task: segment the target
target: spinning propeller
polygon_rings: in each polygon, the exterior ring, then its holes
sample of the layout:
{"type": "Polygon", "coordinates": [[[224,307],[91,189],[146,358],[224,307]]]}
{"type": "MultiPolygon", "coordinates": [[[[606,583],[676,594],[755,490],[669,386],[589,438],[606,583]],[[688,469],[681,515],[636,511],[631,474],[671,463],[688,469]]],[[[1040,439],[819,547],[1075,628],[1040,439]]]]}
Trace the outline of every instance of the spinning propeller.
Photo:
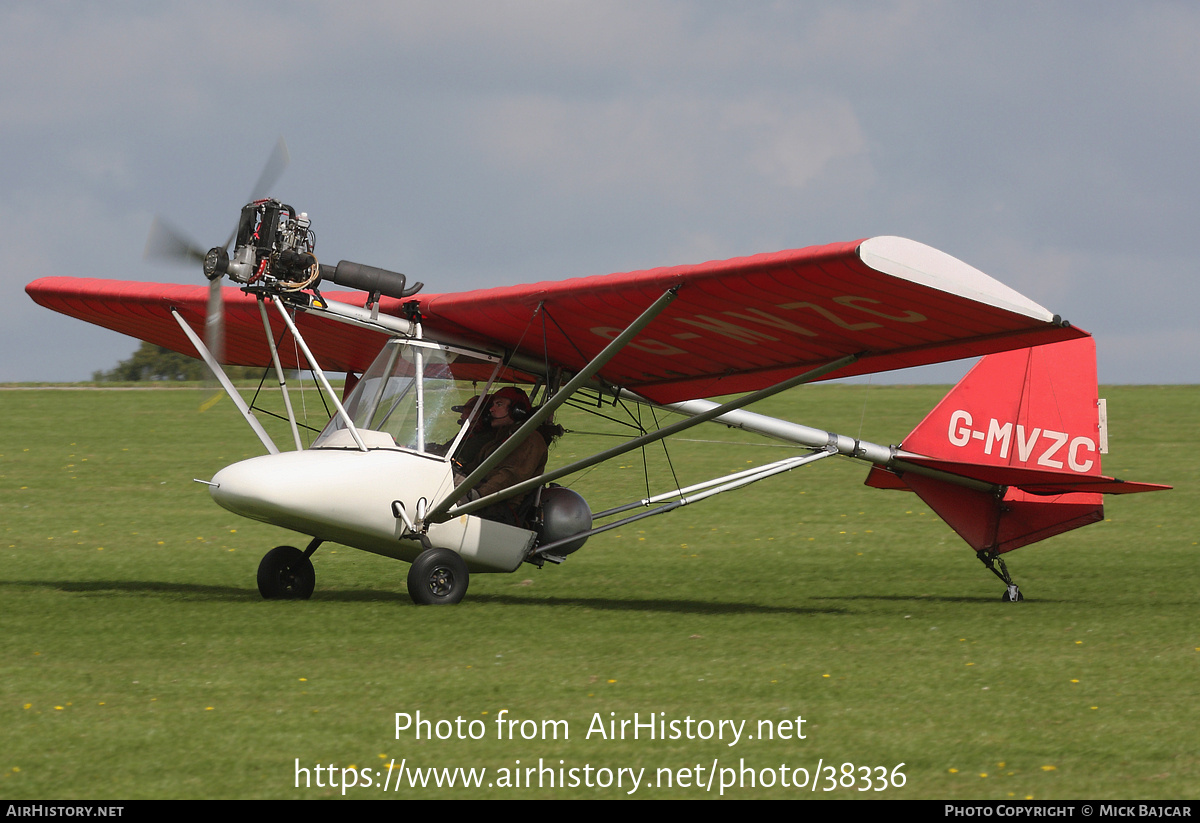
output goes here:
{"type": "Polygon", "coordinates": [[[145,251],[145,257],[192,264],[199,262],[210,285],[206,317],[205,343],[218,363],[224,362],[224,311],[221,282],[226,275],[249,292],[277,297],[316,288],[321,279],[368,293],[367,306],[377,303],[382,295],[405,300],[423,288],[421,282],[409,286],[401,273],[342,260],[336,266],[320,265],[314,254],[315,236],[311,230],[308,215],[275,199],[269,199],[264,195],[276,182],[290,160],[284,139],[280,138],[252,191],[250,202],[242,208],[237,225],[224,245],[204,250],[161,217],[155,217],[145,251]]]}
{"type": "MultiPolygon", "coordinates": [[[[205,250],[192,241],[189,237],[161,217],[156,216],[150,230],[144,256],[149,259],[160,259],[187,264],[200,263],[210,284],[205,327],[205,343],[218,362],[224,361],[224,311],[221,287],[221,282],[228,269],[230,247],[243,229],[246,222],[244,208],[243,216],[223,246],[205,250]]],[[[251,192],[250,203],[260,203],[282,174],[291,159],[286,144],[282,136],[272,152],[251,192]]]]}

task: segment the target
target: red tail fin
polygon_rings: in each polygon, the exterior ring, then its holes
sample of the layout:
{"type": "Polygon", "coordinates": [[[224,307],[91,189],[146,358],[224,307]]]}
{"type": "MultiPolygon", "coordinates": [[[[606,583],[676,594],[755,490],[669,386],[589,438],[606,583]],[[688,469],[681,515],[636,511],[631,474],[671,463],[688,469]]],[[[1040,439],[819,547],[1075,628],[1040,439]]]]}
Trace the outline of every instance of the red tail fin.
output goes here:
{"type": "MultiPolygon", "coordinates": [[[[1100,494],[1153,490],[1167,487],[1125,482],[1101,475],[1100,456],[1105,439],[1097,395],[1094,341],[1089,337],[984,357],[905,440],[896,474],[977,551],[1005,552],[1096,521],[1104,517],[1100,494]],[[996,495],[903,469],[904,463],[998,486],[996,495]]],[[[876,468],[867,484],[895,488],[895,481],[876,468]]]]}
{"type": "Polygon", "coordinates": [[[1025,469],[1076,479],[1100,475],[1101,434],[1097,389],[1094,341],[1088,337],[1067,342],[985,356],[904,441],[904,450],[957,463],[1025,469]]]}

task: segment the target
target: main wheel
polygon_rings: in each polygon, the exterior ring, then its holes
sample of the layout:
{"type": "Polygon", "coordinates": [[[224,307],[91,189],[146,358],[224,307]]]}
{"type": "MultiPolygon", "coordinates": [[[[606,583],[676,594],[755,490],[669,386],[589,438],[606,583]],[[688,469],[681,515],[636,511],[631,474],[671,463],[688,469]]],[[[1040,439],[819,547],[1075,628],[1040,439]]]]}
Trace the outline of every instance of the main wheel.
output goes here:
{"type": "Polygon", "coordinates": [[[264,599],[310,599],[315,586],[315,571],[310,558],[297,548],[289,546],[279,546],[268,552],[263,558],[258,569],[257,580],[259,591],[264,599]]]}
{"type": "Polygon", "coordinates": [[[1002,602],[1019,602],[1024,600],[1024,596],[1016,585],[1010,585],[1002,596],[1002,602]]]}
{"type": "Polygon", "coordinates": [[[418,605],[454,604],[461,601],[468,587],[469,575],[465,562],[460,555],[450,549],[436,548],[423,551],[412,563],[407,579],[408,590],[411,598],[418,605]]]}

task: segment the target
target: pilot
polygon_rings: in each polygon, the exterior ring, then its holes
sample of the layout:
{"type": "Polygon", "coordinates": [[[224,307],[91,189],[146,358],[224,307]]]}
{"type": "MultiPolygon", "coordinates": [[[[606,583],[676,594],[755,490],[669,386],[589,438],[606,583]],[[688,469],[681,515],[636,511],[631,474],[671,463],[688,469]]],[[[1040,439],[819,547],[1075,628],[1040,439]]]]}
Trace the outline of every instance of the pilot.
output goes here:
{"type": "MultiPolygon", "coordinates": [[[[562,427],[547,422],[526,439],[465,496],[465,500],[475,500],[538,476],[544,472],[548,457],[548,446],[563,433],[562,427]]],[[[469,463],[464,461],[464,470],[469,473],[479,466],[505,442],[533,412],[532,405],[527,394],[518,387],[508,386],[492,394],[488,414],[491,437],[480,449],[477,457],[469,463]]],[[[517,496],[477,512],[479,516],[515,525],[519,525],[522,496],[517,496]]]]}
{"type": "MultiPolygon", "coordinates": [[[[451,410],[459,414],[457,424],[460,428],[466,424],[476,406],[482,401],[484,410],[475,417],[454,456],[458,464],[478,464],[477,456],[483,445],[490,441],[492,434],[487,425],[487,406],[491,395],[474,395],[461,405],[452,406],[451,410]]],[[[429,443],[425,446],[427,452],[439,455],[447,454],[455,438],[443,443],[429,443]]]]}
{"type": "Polygon", "coordinates": [[[478,464],[478,454],[483,447],[491,438],[491,432],[488,426],[488,406],[492,395],[472,396],[467,402],[460,406],[455,406],[451,409],[460,413],[458,424],[460,427],[466,424],[476,406],[482,402],[481,410],[470,423],[470,427],[455,455],[455,459],[461,464],[478,464]]]}

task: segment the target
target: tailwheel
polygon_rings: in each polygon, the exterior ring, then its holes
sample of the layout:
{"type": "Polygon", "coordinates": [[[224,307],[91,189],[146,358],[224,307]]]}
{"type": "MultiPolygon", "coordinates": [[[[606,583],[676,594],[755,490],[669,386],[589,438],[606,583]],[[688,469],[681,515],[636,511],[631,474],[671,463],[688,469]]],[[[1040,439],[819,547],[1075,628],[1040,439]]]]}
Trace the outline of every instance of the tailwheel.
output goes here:
{"type": "Polygon", "coordinates": [[[407,578],[408,591],[415,604],[422,605],[455,604],[461,601],[468,587],[469,575],[465,562],[460,555],[450,549],[434,548],[422,552],[413,562],[407,578]]]}
{"type": "Polygon", "coordinates": [[[1005,583],[1006,590],[1002,597],[1002,602],[1019,602],[1025,599],[1019,588],[1013,581],[1003,560],[997,552],[985,550],[977,552],[977,556],[986,567],[1005,583]]]}
{"type": "Polygon", "coordinates": [[[311,561],[305,552],[290,546],[279,546],[268,552],[263,558],[258,569],[257,580],[259,591],[264,599],[309,599],[315,587],[315,571],[311,561]]]}

